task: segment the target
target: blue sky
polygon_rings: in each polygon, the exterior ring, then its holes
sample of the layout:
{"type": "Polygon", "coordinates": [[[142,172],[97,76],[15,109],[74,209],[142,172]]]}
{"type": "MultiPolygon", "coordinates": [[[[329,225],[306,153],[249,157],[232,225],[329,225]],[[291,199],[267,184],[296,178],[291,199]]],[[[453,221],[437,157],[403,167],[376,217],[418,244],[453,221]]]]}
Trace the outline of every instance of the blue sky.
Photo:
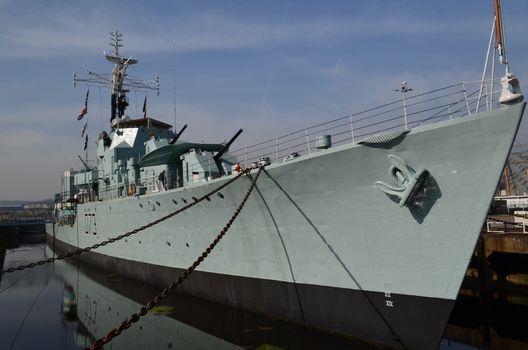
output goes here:
{"type": "MultiPolygon", "coordinates": [[[[75,121],[87,90],[84,86],[72,87],[72,72],[84,75],[86,69],[102,73],[110,72],[112,67],[103,57],[103,50],[110,51],[108,32],[118,29],[124,34],[124,53],[141,61],[130,73],[149,80],[159,73],[161,81],[161,95],[149,94],[149,116],[174,124],[173,79],[175,75],[177,125],[190,124],[185,136],[189,140],[217,142],[227,139],[239,128],[245,128],[237,144],[248,144],[396,99],[394,90],[401,80],[407,80],[417,93],[462,81],[479,79],[482,71],[492,18],[492,0],[436,1],[227,1],[42,1],[0,0],[0,161],[0,199],[46,199],[59,190],[62,170],[81,166],[77,156],[82,153],[83,143],[79,136],[82,123],[75,121]]],[[[528,77],[528,0],[502,0],[511,68],[525,87],[528,77]]],[[[90,138],[94,141],[102,128],[108,129],[109,97],[106,89],[91,88],[88,116],[90,138]]],[[[144,93],[131,93],[129,115],[140,115],[144,93]]],[[[528,143],[528,132],[522,127],[519,143],[528,143]]],[[[90,141],[92,159],[95,145],[90,141]]]]}

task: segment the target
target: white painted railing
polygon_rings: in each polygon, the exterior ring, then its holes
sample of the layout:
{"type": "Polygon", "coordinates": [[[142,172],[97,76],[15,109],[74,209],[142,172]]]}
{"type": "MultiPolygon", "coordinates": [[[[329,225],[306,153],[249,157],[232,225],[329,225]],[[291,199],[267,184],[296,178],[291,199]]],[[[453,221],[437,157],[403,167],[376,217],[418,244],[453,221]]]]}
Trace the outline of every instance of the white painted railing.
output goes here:
{"type": "Polygon", "coordinates": [[[500,79],[493,80],[464,82],[427,92],[413,95],[406,94],[404,99],[395,100],[380,106],[354,113],[332,120],[301,129],[251,145],[233,150],[230,154],[234,155],[243,166],[247,166],[263,157],[268,157],[273,162],[282,162],[293,154],[298,155],[309,154],[315,150],[317,135],[330,135],[332,139],[332,146],[352,142],[359,142],[371,136],[382,133],[406,129],[443,120],[462,117],[498,107],[498,98],[500,94],[500,79]],[[481,84],[482,89],[479,95],[481,84]]]}

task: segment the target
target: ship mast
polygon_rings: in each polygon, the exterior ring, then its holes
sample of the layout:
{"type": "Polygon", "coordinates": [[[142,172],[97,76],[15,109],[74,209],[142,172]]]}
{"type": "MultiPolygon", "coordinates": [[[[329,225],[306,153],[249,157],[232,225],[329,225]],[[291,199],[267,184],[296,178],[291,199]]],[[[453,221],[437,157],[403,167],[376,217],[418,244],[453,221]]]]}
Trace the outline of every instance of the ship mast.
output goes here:
{"type": "Polygon", "coordinates": [[[494,9],[495,19],[494,21],[496,48],[500,63],[505,66],[505,74],[501,79],[501,94],[499,98],[499,102],[504,105],[513,104],[522,101],[523,97],[521,93],[519,81],[514,75],[510,73],[509,63],[507,58],[506,45],[502,16],[502,11],[501,0],[494,0],[494,9]]]}
{"type": "Polygon", "coordinates": [[[506,74],[510,73],[509,72],[509,66],[506,58],[506,54],[505,47],[503,41],[503,31],[504,31],[502,22],[502,18],[501,5],[500,0],[494,0],[494,4],[495,24],[494,28],[495,28],[496,47],[498,52],[499,58],[500,63],[506,65],[506,74]]]}
{"type": "Polygon", "coordinates": [[[129,65],[135,64],[139,61],[131,58],[126,59],[118,50],[122,47],[121,38],[124,35],[116,31],[110,33],[113,41],[109,44],[113,47],[113,55],[105,55],[106,59],[114,64],[112,75],[111,109],[111,122],[116,118],[122,118],[125,110],[128,105],[128,101],[127,94],[129,90],[123,88],[123,83],[126,76],[126,71],[129,65]]]}
{"type": "Polygon", "coordinates": [[[110,121],[113,128],[117,124],[116,121],[124,117],[126,108],[129,104],[127,94],[132,90],[155,90],[159,96],[159,78],[157,74],[154,80],[143,80],[127,75],[127,68],[132,65],[139,62],[131,57],[126,58],[120,50],[123,46],[122,41],[123,34],[116,31],[110,33],[111,39],[110,44],[113,50],[110,55],[105,55],[106,60],[114,64],[114,67],[111,74],[100,74],[88,71],[89,78],[78,78],[75,72],[73,76],[74,80],[73,83],[75,88],[77,82],[83,82],[89,85],[101,85],[110,87],[111,91],[111,116],[110,121]]]}

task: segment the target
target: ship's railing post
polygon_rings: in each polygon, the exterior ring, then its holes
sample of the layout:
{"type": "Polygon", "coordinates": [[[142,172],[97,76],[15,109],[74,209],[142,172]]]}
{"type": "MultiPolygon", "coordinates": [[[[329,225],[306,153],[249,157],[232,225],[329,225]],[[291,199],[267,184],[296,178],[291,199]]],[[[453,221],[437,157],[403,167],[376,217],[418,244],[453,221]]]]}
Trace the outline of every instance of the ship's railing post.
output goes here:
{"type": "Polygon", "coordinates": [[[351,132],[352,142],[355,142],[354,129],[352,115],[349,115],[350,122],[350,126],[351,132]]]}
{"type": "Polygon", "coordinates": [[[468,115],[471,115],[471,113],[468,100],[467,92],[466,87],[464,81],[462,84],[464,96],[464,101],[465,99],[468,115]]]}
{"type": "Polygon", "coordinates": [[[305,131],[307,146],[308,154],[310,154],[311,153],[309,139],[308,133],[308,129],[305,129],[305,131]]]}
{"type": "Polygon", "coordinates": [[[404,117],[404,126],[405,130],[408,130],[408,125],[407,108],[407,103],[406,92],[404,89],[403,94],[403,99],[404,117]]]}
{"type": "Polygon", "coordinates": [[[248,147],[246,146],[244,149],[244,167],[247,168],[247,151],[248,147]]]}
{"type": "Polygon", "coordinates": [[[401,82],[401,87],[398,89],[394,90],[394,91],[403,93],[403,108],[404,116],[403,114],[404,120],[404,129],[408,131],[408,124],[407,105],[407,98],[406,93],[412,91],[413,89],[408,87],[406,80],[401,82]]]}
{"type": "Polygon", "coordinates": [[[489,86],[489,92],[487,94],[488,110],[490,110],[494,107],[492,107],[493,100],[492,102],[493,86],[493,82],[491,79],[489,86]]]}
{"type": "Polygon", "coordinates": [[[279,138],[275,137],[275,162],[278,163],[278,139],[279,138]]]}
{"type": "Polygon", "coordinates": [[[484,97],[485,95],[486,106],[486,110],[490,110],[489,101],[489,99],[488,84],[485,84],[484,89],[485,93],[484,97]]]}

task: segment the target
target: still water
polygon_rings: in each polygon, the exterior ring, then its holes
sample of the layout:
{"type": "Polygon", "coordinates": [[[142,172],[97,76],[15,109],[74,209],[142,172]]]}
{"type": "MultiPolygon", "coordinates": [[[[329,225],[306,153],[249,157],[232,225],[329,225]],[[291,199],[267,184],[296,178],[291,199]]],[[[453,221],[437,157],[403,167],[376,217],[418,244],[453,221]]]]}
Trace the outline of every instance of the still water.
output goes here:
{"type": "MultiPolygon", "coordinates": [[[[76,258],[0,276],[0,349],[83,349],[123,321],[159,292],[156,288],[104,271],[83,264],[76,258]]],[[[310,329],[183,295],[170,295],[167,299],[121,335],[106,345],[105,349],[256,349],[262,350],[295,349],[382,349],[347,337],[310,329]]],[[[495,349],[528,349],[528,308],[521,297],[501,300],[492,294],[484,307],[481,298],[474,296],[478,293],[466,291],[458,300],[450,324],[446,329],[446,336],[465,341],[473,346],[452,340],[442,339],[440,350],[455,350],[484,348],[495,349]],[[501,325],[498,321],[512,324],[501,325]]],[[[52,255],[51,249],[42,243],[5,249],[4,269],[43,259],[52,255]]]]}

